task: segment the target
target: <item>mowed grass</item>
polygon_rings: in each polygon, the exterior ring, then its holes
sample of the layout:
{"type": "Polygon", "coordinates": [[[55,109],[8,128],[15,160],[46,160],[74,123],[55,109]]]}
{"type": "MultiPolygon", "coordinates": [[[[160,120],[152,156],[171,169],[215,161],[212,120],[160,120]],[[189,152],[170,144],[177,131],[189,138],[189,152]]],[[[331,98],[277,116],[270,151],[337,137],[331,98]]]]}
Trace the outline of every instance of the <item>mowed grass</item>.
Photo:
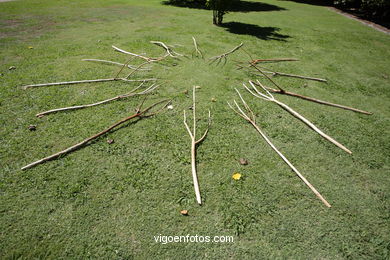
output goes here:
{"type": "Polygon", "coordinates": [[[390,40],[389,36],[341,16],[323,7],[286,1],[268,0],[264,1],[273,11],[233,12],[226,15],[225,22],[230,23],[230,28],[212,26],[210,11],[162,5],[160,0],[83,0],[77,1],[22,0],[0,4],[1,185],[0,254],[2,259],[61,258],[152,259],[204,258],[209,259],[346,259],[389,259],[390,192],[389,165],[390,40]],[[248,61],[248,55],[239,51],[230,56],[225,66],[208,65],[206,61],[197,58],[167,59],[164,65],[155,64],[151,72],[139,73],[137,77],[158,77],[163,85],[147,100],[147,104],[170,97],[174,108],[154,117],[130,123],[71,154],[25,171],[19,169],[26,164],[66,148],[100,131],[132,113],[143,98],[136,97],[92,108],[35,118],[35,113],[58,107],[91,103],[128,92],[136,85],[116,82],[40,88],[24,91],[19,86],[35,83],[113,77],[119,67],[82,62],[82,58],[97,58],[125,62],[128,57],[113,51],[112,44],[129,51],[155,57],[163,54],[162,49],[149,43],[152,39],[180,45],[175,50],[191,55],[193,48],[191,36],[195,36],[206,57],[220,54],[243,42],[245,50],[255,58],[296,57],[301,61],[271,65],[279,71],[328,78],[328,84],[279,77],[276,81],[290,91],[374,112],[369,116],[282,96],[277,97],[301,113],[354,152],[349,155],[323,139],[299,121],[274,104],[256,99],[242,90],[242,83],[254,77],[236,68],[234,61],[248,61]],[[321,202],[266,144],[252,127],[232,112],[225,103],[237,98],[233,88],[240,89],[258,117],[258,125],[334,207],[328,209],[321,202]],[[182,121],[183,110],[191,106],[191,90],[194,85],[202,86],[197,91],[198,133],[202,132],[206,124],[207,109],[211,110],[212,126],[206,139],[198,148],[198,174],[204,205],[197,206],[193,189],[190,162],[190,140],[182,121]],[[156,243],[153,236],[164,235],[234,235],[234,243],[156,243]],[[232,181],[233,172],[240,172],[244,177],[238,181],[232,181]],[[246,158],[250,165],[240,166],[238,158],[246,158]],[[179,215],[181,209],[189,209],[189,217],[179,215]],[[28,125],[37,125],[37,131],[28,131],[28,125]],[[114,139],[116,143],[108,144],[106,139],[114,139]]]}

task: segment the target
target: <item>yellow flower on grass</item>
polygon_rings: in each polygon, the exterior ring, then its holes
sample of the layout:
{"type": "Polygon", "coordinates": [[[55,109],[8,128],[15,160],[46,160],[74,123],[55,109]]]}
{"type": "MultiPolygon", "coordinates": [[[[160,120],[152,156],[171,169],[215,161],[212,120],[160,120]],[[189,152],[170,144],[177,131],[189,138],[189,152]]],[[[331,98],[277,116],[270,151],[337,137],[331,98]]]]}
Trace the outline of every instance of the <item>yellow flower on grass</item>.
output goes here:
{"type": "Polygon", "coordinates": [[[234,180],[238,180],[243,176],[239,173],[234,173],[232,176],[232,177],[234,180]]]}

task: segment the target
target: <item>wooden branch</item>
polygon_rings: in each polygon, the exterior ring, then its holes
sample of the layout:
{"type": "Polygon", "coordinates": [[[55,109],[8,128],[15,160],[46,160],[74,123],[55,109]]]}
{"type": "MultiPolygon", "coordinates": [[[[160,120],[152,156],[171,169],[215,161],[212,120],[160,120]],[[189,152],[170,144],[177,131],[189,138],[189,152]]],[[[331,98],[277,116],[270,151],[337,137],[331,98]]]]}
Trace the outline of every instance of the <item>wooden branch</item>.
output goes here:
{"type": "MultiPolygon", "coordinates": [[[[251,66],[261,73],[264,76],[275,84],[271,79],[270,77],[265,74],[270,74],[273,76],[284,76],[297,78],[310,80],[322,82],[327,82],[327,80],[325,79],[310,77],[298,75],[292,74],[283,73],[274,71],[269,71],[261,69],[254,64],[255,63],[250,62],[250,66],[251,66]]],[[[259,74],[254,74],[257,75],[259,74]]],[[[278,87],[279,89],[279,86],[278,87]]]]}
{"type": "MultiPolygon", "coordinates": [[[[274,93],[281,94],[282,94],[295,97],[309,101],[325,105],[339,108],[352,111],[369,115],[372,115],[372,113],[367,111],[362,110],[346,106],[325,101],[306,96],[305,96],[295,93],[283,90],[275,89],[267,87],[264,87],[268,90],[274,93]]],[[[255,84],[259,84],[258,83],[251,81],[255,84]]]]}
{"type": "Polygon", "coordinates": [[[191,164],[193,181],[196,198],[197,201],[200,206],[202,203],[199,187],[197,174],[196,167],[196,150],[197,144],[198,144],[204,140],[209,130],[209,128],[211,124],[211,114],[209,110],[208,113],[208,126],[203,135],[200,139],[196,140],[196,115],[195,90],[195,86],[193,89],[193,104],[192,108],[193,112],[193,129],[192,133],[188,124],[187,123],[186,113],[185,109],[183,113],[184,115],[184,120],[183,120],[185,127],[187,130],[189,134],[191,141],[191,164]]]}
{"type": "Polygon", "coordinates": [[[341,149],[350,154],[352,154],[352,152],[334,139],[323,132],[321,130],[308,120],[297,112],[285,104],[275,99],[265,87],[261,85],[263,89],[268,94],[264,94],[259,91],[254,84],[250,81],[249,83],[251,84],[252,88],[256,93],[252,92],[244,83],[244,86],[248,91],[249,92],[256,97],[264,99],[273,102],[277,104],[288,112],[292,115],[299,119],[307,125],[324,138],[337,146],[341,149]]]}
{"type": "Polygon", "coordinates": [[[185,56],[183,55],[178,53],[173,50],[164,43],[159,41],[149,41],[152,43],[158,46],[160,46],[164,48],[169,56],[175,58],[179,57],[180,56],[185,56]]]}
{"type": "Polygon", "coordinates": [[[209,60],[211,60],[210,64],[211,64],[216,61],[218,61],[217,65],[219,64],[222,59],[224,59],[226,64],[226,57],[239,49],[243,46],[243,43],[241,43],[241,44],[235,47],[231,50],[227,52],[220,55],[209,58],[209,60]]]}
{"type": "Polygon", "coordinates": [[[196,54],[197,54],[198,56],[199,54],[202,59],[204,58],[203,54],[199,49],[195,38],[193,37],[192,37],[195,49],[196,54]]]}
{"type": "MultiPolygon", "coordinates": [[[[23,170],[31,168],[39,164],[41,164],[47,161],[55,159],[61,156],[69,153],[79,149],[84,146],[91,141],[109,132],[113,129],[122,124],[132,119],[137,118],[142,118],[151,116],[147,114],[149,111],[158,105],[162,103],[167,102],[167,100],[163,100],[154,104],[143,110],[140,109],[142,108],[137,109],[136,113],[130,116],[123,119],[104,130],[86,139],[81,142],[74,145],[66,149],[54,154],[29,164],[21,168],[23,170]]],[[[169,100],[168,103],[164,105],[164,107],[170,102],[169,100]]]]}
{"type": "Polygon", "coordinates": [[[263,62],[277,62],[294,61],[299,61],[299,59],[291,58],[277,58],[275,59],[256,59],[251,61],[252,64],[262,63],[263,62]]]}
{"type": "Polygon", "coordinates": [[[115,81],[135,82],[137,82],[154,81],[158,79],[154,78],[144,79],[137,79],[131,80],[124,78],[108,78],[106,79],[101,79],[87,80],[73,81],[61,82],[47,83],[28,85],[22,86],[21,88],[25,90],[29,88],[43,87],[50,86],[69,85],[79,84],[90,83],[104,82],[115,81]]]}
{"type": "MultiPolygon", "coordinates": [[[[103,63],[115,65],[121,66],[125,66],[129,68],[130,69],[136,69],[136,66],[130,65],[128,65],[112,61],[96,59],[82,59],[82,61],[98,62],[103,63]]],[[[148,71],[152,69],[149,68],[144,68],[142,69],[139,70],[148,71]]]]}
{"type": "Polygon", "coordinates": [[[146,57],[138,54],[133,53],[126,51],[123,50],[117,47],[112,45],[112,49],[113,48],[117,51],[125,54],[132,55],[132,56],[140,58],[145,60],[149,62],[155,62],[160,61],[167,57],[168,56],[170,55],[168,54],[167,54],[161,57],[155,58],[146,57]]]}
{"type": "Polygon", "coordinates": [[[144,82],[142,82],[139,86],[132,90],[131,92],[111,98],[105,100],[90,104],[74,106],[67,107],[54,109],[46,111],[36,114],[37,117],[41,117],[48,114],[65,111],[80,109],[91,107],[111,102],[112,101],[119,100],[130,97],[138,95],[142,95],[150,93],[152,91],[158,87],[160,86],[154,84],[152,85],[146,89],[140,92],[136,93],[134,92],[137,90],[142,86],[144,82]]]}
{"type": "MultiPolygon", "coordinates": [[[[244,112],[242,108],[238,105],[236,101],[234,99],[234,104],[235,104],[238,110],[236,110],[229,102],[228,104],[231,109],[247,121],[252,124],[252,125],[256,130],[263,138],[267,143],[283,160],[296,174],[311,190],[326,206],[330,208],[331,206],[329,203],[315,188],[294,166],[274,145],[270,140],[263,132],[260,127],[256,124],[255,119],[255,118],[248,115],[244,112]]],[[[236,88],[237,94],[238,92],[240,98],[246,109],[248,111],[252,114],[253,114],[249,107],[246,103],[237,89],[236,88]]]]}

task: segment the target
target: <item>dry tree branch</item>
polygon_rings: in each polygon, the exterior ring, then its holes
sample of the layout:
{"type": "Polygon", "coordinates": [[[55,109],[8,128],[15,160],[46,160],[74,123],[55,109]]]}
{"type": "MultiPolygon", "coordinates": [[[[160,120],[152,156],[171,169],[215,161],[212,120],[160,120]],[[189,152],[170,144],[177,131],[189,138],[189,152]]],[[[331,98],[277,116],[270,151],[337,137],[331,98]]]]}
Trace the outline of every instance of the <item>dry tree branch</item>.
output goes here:
{"type": "Polygon", "coordinates": [[[201,198],[198,181],[196,167],[196,146],[204,140],[209,130],[211,123],[211,113],[209,109],[208,114],[208,124],[207,128],[204,133],[200,139],[196,140],[196,113],[195,92],[195,86],[193,89],[193,108],[192,106],[193,114],[193,131],[191,132],[190,128],[187,123],[186,111],[184,110],[183,115],[184,113],[184,119],[183,121],[191,139],[191,164],[193,180],[194,188],[197,202],[200,206],[202,203],[201,198]]]}
{"type": "Polygon", "coordinates": [[[224,62],[225,64],[227,60],[227,56],[231,54],[239,49],[243,46],[243,43],[239,43],[241,44],[235,47],[231,50],[227,52],[220,55],[209,58],[209,60],[211,60],[210,64],[215,63],[213,62],[217,61],[217,65],[222,61],[220,60],[224,60],[224,62]]]}
{"type": "Polygon", "coordinates": [[[273,59],[256,59],[251,61],[252,64],[254,64],[266,62],[268,63],[269,62],[277,62],[294,61],[299,61],[299,59],[291,58],[275,58],[273,59]]]}
{"type": "Polygon", "coordinates": [[[133,53],[126,51],[123,50],[117,47],[112,45],[112,49],[113,48],[117,51],[125,54],[132,55],[132,56],[140,58],[145,60],[149,62],[155,62],[160,61],[167,57],[168,56],[170,55],[168,54],[167,54],[161,57],[155,58],[146,57],[138,54],[133,53]]]}
{"type": "Polygon", "coordinates": [[[27,165],[21,168],[23,170],[30,168],[43,163],[47,161],[55,159],[61,156],[69,153],[79,149],[84,146],[91,141],[109,132],[113,129],[122,124],[132,119],[136,118],[140,118],[149,117],[155,114],[160,111],[167,106],[170,102],[170,100],[162,100],[142,110],[142,105],[144,101],[143,100],[140,106],[139,106],[134,114],[121,120],[104,130],[66,149],[34,162],[27,165]],[[162,103],[166,103],[161,109],[156,112],[151,113],[147,114],[150,110],[162,103]]]}
{"type": "Polygon", "coordinates": [[[158,46],[160,46],[164,48],[169,56],[175,58],[179,57],[180,56],[185,56],[183,55],[178,53],[173,50],[164,43],[159,41],[150,41],[150,43],[152,43],[158,46]]]}
{"type": "Polygon", "coordinates": [[[139,86],[132,90],[131,92],[124,94],[111,98],[105,100],[90,104],[74,106],[67,107],[54,109],[46,111],[36,114],[37,117],[41,117],[48,114],[65,111],[80,109],[91,107],[111,102],[112,101],[119,100],[134,96],[147,94],[149,93],[158,87],[160,86],[158,85],[152,84],[151,86],[141,92],[135,93],[139,88],[141,88],[144,83],[143,81],[139,86]]]}
{"type": "Polygon", "coordinates": [[[87,80],[73,81],[61,82],[47,83],[37,84],[27,85],[20,87],[23,88],[25,90],[29,88],[41,87],[50,86],[69,85],[79,84],[88,83],[104,82],[115,81],[134,82],[135,82],[156,81],[157,79],[156,78],[142,79],[137,79],[131,80],[124,78],[109,78],[105,79],[101,79],[87,80]]]}
{"type": "Polygon", "coordinates": [[[252,82],[253,81],[249,81],[250,85],[252,86],[252,90],[248,88],[245,84],[243,84],[244,88],[254,96],[256,97],[264,100],[273,102],[277,104],[288,112],[292,115],[299,119],[307,125],[324,138],[326,139],[337,146],[341,149],[350,154],[352,154],[352,152],[334,139],[323,132],[321,130],[308,120],[290,107],[274,98],[272,94],[258,81],[258,82],[263,89],[266,93],[266,94],[261,93],[252,82]]]}
{"type": "MultiPolygon", "coordinates": [[[[82,59],[82,61],[98,62],[103,63],[115,65],[121,66],[125,66],[129,68],[130,69],[136,69],[136,66],[123,64],[118,62],[110,61],[106,60],[94,59],[82,59]]],[[[149,68],[145,68],[141,69],[138,70],[148,71],[152,69],[149,68]]]]}
{"type": "MultiPolygon", "coordinates": [[[[264,76],[271,80],[269,76],[265,75],[267,74],[271,74],[273,76],[282,76],[298,78],[303,79],[311,80],[315,81],[324,82],[326,83],[327,81],[328,80],[319,78],[304,76],[292,74],[282,73],[283,72],[270,71],[269,68],[267,72],[267,70],[259,69],[260,68],[255,65],[256,64],[250,63],[250,67],[251,66],[261,73],[264,76]]],[[[254,74],[257,75],[259,74],[254,74]]]]}
{"type": "Polygon", "coordinates": [[[196,39],[193,37],[192,37],[195,49],[196,55],[201,55],[199,56],[203,59],[204,58],[203,54],[198,47],[198,45],[196,39]]]}
{"type": "MultiPolygon", "coordinates": [[[[305,96],[295,93],[283,90],[283,91],[279,89],[275,89],[268,87],[264,86],[265,88],[273,93],[282,94],[299,98],[309,101],[321,104],[339,108],[352,111],[369,115],[372,115],[372,113],[367,111],[362,110],[346,106],[325,101],[306,96],[305,96]]],[[[259,83],[258,83],[251,81],[255,84],[259,86],[260,86],[259,83]]]]}
{"type": "Polygon", "coordinates": [[[256,124],[255,117],[252,111],[247,104],[237,89],[236,90],[237,92],[246,110],[246,111],[251,113],[251,116],[247,115],[244,111],[238,104],[234,99],[234,101],[235,107],[236,105],[237,111],[229,102],[228,104],[231,109],[236,113],[247,121],[252,124],[252,125],[263,138],[271,147],[283,160],[296,174],[311,190],[327,207],[331,207],[331,206],[326,200],[315,188],[294,166],[273,144],[263,132],[260,127],[256,124]]]}

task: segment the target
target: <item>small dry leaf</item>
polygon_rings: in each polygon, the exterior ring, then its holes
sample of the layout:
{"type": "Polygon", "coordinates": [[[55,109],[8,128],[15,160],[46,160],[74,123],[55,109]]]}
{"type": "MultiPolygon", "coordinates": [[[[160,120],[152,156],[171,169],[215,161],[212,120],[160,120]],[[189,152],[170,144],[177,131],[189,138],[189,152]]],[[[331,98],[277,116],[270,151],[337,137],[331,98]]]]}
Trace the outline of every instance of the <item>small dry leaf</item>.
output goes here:
{"type": "Polygon", "coordinates": [[[232,176],[233,179],[236,180],[241,180],[239,179],[243,176],[239,173],[234,173],[232,176]]]}
{"type": "Polygon", "coordinates": [[[188,94],[188,90],[185,90],[183,93],[187,95],[188,94]]]}
{"type": "Polygon", "coordinates": [[[108,139],[107,142],[109,144],[113,144],[114,142],[114,140],[112,139],[108,139]]]}
{"type": "Polygon", "coordinates": [[[36,130],[36,126],[34,125],[29,125],[28,128],[30,131],[35,131],[36,130]]]}
{"type": "Polygon", "coordinates": [[[188,210],[182,210],[180,211],[181,215],[188,216],[188,210]]]}
{"type": "Polygon", "coordinates": [[[240,164],[243,165],[248,165],[248,161],[246,159],[242,158],[240,158],[239,161],[240,164]]]}

